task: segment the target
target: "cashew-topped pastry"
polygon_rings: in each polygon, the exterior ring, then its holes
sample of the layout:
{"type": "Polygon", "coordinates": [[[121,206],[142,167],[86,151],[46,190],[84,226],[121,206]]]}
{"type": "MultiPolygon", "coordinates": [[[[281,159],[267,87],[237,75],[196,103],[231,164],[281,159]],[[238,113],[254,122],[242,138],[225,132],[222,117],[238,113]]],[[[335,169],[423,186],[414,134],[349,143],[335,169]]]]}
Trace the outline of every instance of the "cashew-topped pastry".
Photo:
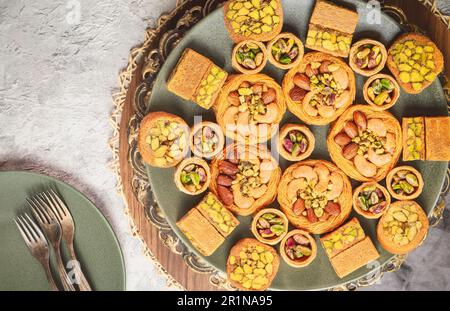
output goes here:
{"type": "Polygon", "coordinates": [[[282,86],[288,109],[295,115],[307,124],[320,125],[329,124],[341,115],[349,105],[351,105],[355,97],[355,77],[353,72],[348,65],[339,58],[320,52],[313,52],[305,55],[299,65],[294,67],[288,71],[284,78],[282,86]]]}
{"type": "Polygon", "coordinates": [[[347,110],[334,124],[329,133],[327,140],[327,144],[332,160],[340,168],[350,177],[356,180],[364,182],[369,181],[381,181],[395,165],[399,158],[402,146],[402,131],[399,123],[392,114],[386,111],[377,111],[368,106],[362,105],[354,105],[347,110]]]}
{"type": "Polygon", "coordinates": [[[177,116],[164,112],[151,112],[141,122],[138,141],[138,147],[144,161],[151,166],[166,168],[176,166],[185,156],[188,150],[188,143],[189,129],[184,120],[177,116]]]}
{"type": "Polygon", "coordinates": [[[321,234],[329,231],[340,225],[347,217],[351,211],[352,205],[352,190],[350,182],[348,178],[344,173],[331,163],[323,160],[307,160],[295,164],[286,169],[279,184],[278,191],[278,202],[280,203],[281,209],[286,215],[293,226],[315,234],[321,234]]]}
{"type": "Polygon", "coordinates": [[[264,146],[253,146],[237,144],[231,144],[211,162],[211,183],[210,188],[212,192],[216,194],[222,203],[230,210],[239,215],[246,216],[251,214],[274,201],[276,195],[277,187],[281,174],[281,170],[275,160],[264,146]]]}
{"type": "Polygon", "coordinates": [[[234,75],[226,82],[218,99],[218,105],[216,111],[216,119],[227,137],[236,140],[241,143],[251,144],[255,144],[267,141],[276,133],[277,127],[283,116],[286,109],[284,98],[280,86],[271,78],[263,74],[255,74],[253,75],[234,75]]]}

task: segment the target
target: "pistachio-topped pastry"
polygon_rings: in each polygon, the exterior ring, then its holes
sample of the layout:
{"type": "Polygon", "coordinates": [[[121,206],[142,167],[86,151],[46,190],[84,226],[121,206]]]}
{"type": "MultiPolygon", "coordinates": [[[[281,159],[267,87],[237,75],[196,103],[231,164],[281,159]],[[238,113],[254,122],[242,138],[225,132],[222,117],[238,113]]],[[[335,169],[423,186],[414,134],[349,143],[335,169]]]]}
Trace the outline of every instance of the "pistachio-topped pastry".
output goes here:
{"type": "Polygon", "coordinates": [[[313,133],[306,126],[298,124],[285,124],[281,130],[279,136],[277,145],[278,151],[282,156],[288,160],[293,161],[299,161],[309,157],[314,149],[315,143],[315,139],[313,133]]]}
{"type": "Polygon", "coordinates": [[[230,0],[224,4],[224,14],[225,24],[231,38],[235,42],[239,42],[248,39],[265,42],[270,40],[278,34],[281,30],[283,22],[283,17],[282,4],[280,0],[230,0]]]}
{"type": "Polygon", "coordinates": [[[378,74],[373,76],[367,80],[364,86],[364,98],[374,109],[379,110],[385,110],[390,108],[395,105],[400,95],[400,88],[394,78],[388,75],[378,74]]]}
{"type": "Polygon", "coordinates": [[[244,74],[254,74],[259,72],[263,69],[267,62],[267,55],[265,47],[262,43],[257,41],[251,40],[246,40],[237,44],[233,50],[232,61],[233,68],[244,74]]]}
{"type": "Polygon", "coordinates": [[[246,238],[239,241],[231,250],[226,265],[228,278],[233,286],[243,290],[264,290],[268,288],[278,272],[279,264],[279,258],[275,249],[258,241],[255,239],[246,238]]]}
{"type": "Polygon", "coordinates": [[[255,215],[252,222],[252,231],[255,236],[258,240],[262,242],[270,245],[274,245],[281,241],[287,232],[288,228],[288,220],[284,214],[280,210],[272,208],[268,208],[262,210],[255,215]]]}
{"type": "Polygon", "coordinates": [[[300,39],[291,33],[282,33],[277,36],[268,44],[267,48],[270,62],[277,67],[283,69],[289,69],[295,66],[302,60],[304,52],[304,48],[302,43],[300,39]]]}
{"type": "Polygon", "coordinates": [[[417,33],[407,33],[399,37],[390,48],[388,52],[388,67],[399,83],[407,93],[416,94],[420,93],[432,83],[443,69],[444,62],[442,54],[434,43],[427,37],[417,33]]]}
{"type": "Polygon", "coordinates": [[[190,135],[190,143],[192,152],[197,156],[209,159],[213,157],[219,153],[222,149],[224,145],[224,140],[223,133],[219,125],[215,123],[206,121],[195,125],[192,129],[190,135]]]}
{"type": "Polygon", "coordinates": [[[357,218],[353,218],[349,222],[337,229],[331,233],[321,238],[322,244],[326,252],[329,257],[333,257],[333,256],[357,243],[365,238],[365,234],[357,218]]]}
{"type": "Polygon", "coordinates": [[[418,197],[421,193],[423,189],[424,183],[421,174],[417,170],[412,167],[408,166],[400,166],[392,170],[387,176],[386,180],[387,188],[392,196],[393,197],[399,200],[403,200],[414,199],[418,197]]]}
{"type": "Polygon", "coordinates": [[[308,265],[315,259],[317,252],[317,246],[315,241],[313,237],[305,231],[296,229],[289,232],[285,237],[281,243],[280,252],[283,258],[290,266],[295,267],[304,267],[308,265]]]}
{"type": "Polygon", "coordinates": [[[390,196],[388,192],[384,187],[377,183],[373,182],[364,183],[354,190],[353,199],[353,205],[356,212],[365,217],[371,219],[375,219],[381,217],[390,204],[390,196]]]}
{"type": "Polygon", "coordinates": [[[179,165],[175,173],[175,182],[180,191],[190,195],[196,195],[203,192],[208,188],[211,178],[209,167],[207,163],[202,159],[193,157],[183,160],[179,165]]]}
{"type": "Polygon", "coordinates": [[[387,53],[386,49],[382,43],[378,41],[368,39],[364,39],[357,42],[353,45],[350,51],[350,59],[349,63],[352,69],[356,72],[364,76],[371,76],[381,71],[384,67],[386,63],[387,59],[387,53]]]}
{"type": "Polygon", "coordinates": [[[425,160],[425,123],[423,117],[416,117],[414,118],[403,118],[402,122],[403,134],[403,161],[425,160]]]}
{"type": "Polygon", "coordinates": [[[171,167],[177,165],[185,156],[188,149],[188,128],[184,120],[177,116],[163,112],[154,112],[147,115],[141,122],[139,133],[138,144],[139,150],[145,162],[151,166],[162,167],[171,167]]]}
{"type": "Polygon", "coordinates": [[[422,208],[415,201],[398,201],[390,205],[387,211],[380,220],[377,226],[377,236],[380,243],[387,251],[396,254],[406,254],[419,246],[425,238],[428,231],[429,225],[428,219],[422,208]]]}

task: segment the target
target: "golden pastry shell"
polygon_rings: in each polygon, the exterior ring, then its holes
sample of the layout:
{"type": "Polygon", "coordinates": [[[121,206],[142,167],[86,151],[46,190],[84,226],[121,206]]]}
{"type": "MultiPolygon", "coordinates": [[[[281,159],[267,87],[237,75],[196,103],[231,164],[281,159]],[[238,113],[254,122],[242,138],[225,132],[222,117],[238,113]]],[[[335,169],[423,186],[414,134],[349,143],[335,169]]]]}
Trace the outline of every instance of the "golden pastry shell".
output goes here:
{"type": "Polygon", "coordinates": [[[384,74],[378,74],[371,77],[365,82],[363,90],[363,93],[365,101],[375,110],[386,110],[394,106],[398,100],[400,96],[400,87],[394,77],[384,74]],[[393,91],[394,95],[391,101],[391,103],[382,105],[377,105],[369,98],[368,93],[368,89],[373,81],[377,80],[375,79],[388,79],[394,86],[394,87],[393,91]]]}
{"type": "Polygon", "coordinates": [[[298,65],[301,61],[304,55],[304,46],[302,42],[298,37],[291,33],[287,32],[283,32],[278,35],[267,44],[267,54],[269,62],[275,66],[276,67],[282,69],[289,69],[294,67],[298,65]],[[274,57],[272,53],[272,47],[280,38],[285,39],[293,39],[299,50],[299,53],[294,61],[289,64],[283,64],[277,61],[274,57]]]}
{"type": "Polygon", "coordinates": [[[387,176],[386,181],[387,188],[392,197],[398,200],[411,200],[416,198],[419,197],[422,192],[424,186],[424,182],[422,176],[420,172],[414,168],[410,166],[400,166],[391,170],[387,176]],[[401,170],[405,170],[409,171],[414,174],[417,178],[418,180],[418,184],[419,184],[415,192],[410,195],[400,195],[396,193],[395,192],[392,188],[392,184],[394,175],[401,170]]]}
{"type": "Polygon", "coordinates": [[[176,185],[179,190],[189,195],[197,195],[205,191],[209,187],[211,180],[211,174],[210,169],[207,162],[200,158],[193,157],[189,158],[183,160],[178,166],[174,174],[174,180],[176,185]],[[181,181],[181,173],[186,166],[191,164],[195,164],[201,167],[205,170],[206,176],[206,180],[200,189],[198,189],[194,192],[191,192],[185,188],[181,181]]]}
{"type": "Polygon", "coordinates": [[[366,182],[357,187],[353,192],[353,207],[354,209],[358,214],[363,216],[368,219],[377,219],[381,217],[386,211],[389,207],[391,203],[391,197],[387,189],[381,185],[375,182],[366,182]],[[358,199],[357,201],[358,196],[364,187],[372,186],[374,185],[377,188],[381,190],[385,198],[386,204],[386,205],[381,213],[377,214],[372,213],[369,211],[365,211],[358,206],[358,199]]]}
{"type": "Polygon", "coordinates": [[[309,157],[312,153],[314,149],[315,145],[315,138],[313,134],[307,126],[299,124],[285,124],[282,128],[278,137],[277,144],[278,151],[281,156],[290,161],[300,161],[305,159],[309,157]],[[297,156],[293,156],[287,151],[285,149],[283,145],[283,141],[290,131],[294,131],[292,130],[296,130],[300,132],[305,135],[308,142],[308,146],[305,152],[297,156]]]}
{"type": "Polygon", "coordinates": [[[203,122],[195,124],[191,129],[190,134],[190,139],[189,137],[191,151],[198,157],[205,158],[209,159],[215,156],[223,150],[224,144],[225,139],[224,138],[223,131],[217,123],[207,121],[203,121],[203,122]],[[215,150],[209,153],[205,153],[197,149],[197,148],[194,144],[194,137],[196,133],[206,127],[211,127],[216,134],[218,138],[218,142],[215,150]]]}
{"type": "Polygon", "coordinates": [[[281,242],[280,247],[280,254],[287,264],[295,268],[304,267],[308,266],[316,257],[317,253],[317,245],[315,239],[307,232],[299,229],[295,229],[287,233],[281,242]],[[286,243],[288,239],[297,234],[299,234],[305,237],[309,240],[311,248],[311,254],[306,260],[300,261],[296,261],[291,259],[286,255],[285,248],[286,243]]]}
{"type": "Polygon", "coordinates": [[[352,69],[359,74],[364,76],[369,77],[378,73],[385,67],[387,59],[387,51],[385,45],[380,42],[375,40],[369,39],[363,39],[353,44],[350,50],[349,57],[349,64],[352,69]],[[361,69],[356,65],[354,61],[360,47],[367,44],[369,44],[380,47],[380,52],[382,56],[382,60],[378,66],[374,68],[369,70],[361,69]]]}
{"type": "Polygon", "coordinates": [[[258,73],[264,68],[267,63],[268,59],[267,52],[265,45],[261,42],[253,40],[245,40],[236,44],[234,48],[233,47],[231,62],[232,60],[232,67],[236,70],[244,74],[254,74],[258,73]],[[263,60],[261,64],[254,69],[248,69],[239,64],[236,58],[236,53],[238,52],[239,48],[249,43],[257,45],[260,49],[263,54],[263,60]]]}
{"type": "Polygon", "coordinates": [[[255,237],[261,242],[270,245],[275,245],[279,243],[287,233],[288,229],[289,222],[285,214],[281,211],[277,209],[273,208],[265,208],[261,210],[253,217],[253,218],[251,226],[251,230],[255,237]],[[257,228],[257,224],[259,219],[262,215],[267,213],[270,213],[275,214],[283,219],[283,221],[284,233],[277,237],[272,239],[265,238],[260,235],[257,228]]]}

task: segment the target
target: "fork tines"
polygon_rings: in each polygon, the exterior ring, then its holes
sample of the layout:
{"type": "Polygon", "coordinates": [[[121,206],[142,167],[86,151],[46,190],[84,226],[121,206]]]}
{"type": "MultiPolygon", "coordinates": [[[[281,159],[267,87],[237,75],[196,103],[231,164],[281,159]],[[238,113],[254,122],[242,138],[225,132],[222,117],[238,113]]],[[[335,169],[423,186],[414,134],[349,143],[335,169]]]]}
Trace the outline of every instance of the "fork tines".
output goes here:
{"type": "Polygon", "coordinates": [[[37,243],[41,243],[48,247],[47,242],[41,230],[31,218],[28,214],[24,213],[24,214],[17,217],[14,220],[20,232],[28,247],[30,247],[37,243]]]}

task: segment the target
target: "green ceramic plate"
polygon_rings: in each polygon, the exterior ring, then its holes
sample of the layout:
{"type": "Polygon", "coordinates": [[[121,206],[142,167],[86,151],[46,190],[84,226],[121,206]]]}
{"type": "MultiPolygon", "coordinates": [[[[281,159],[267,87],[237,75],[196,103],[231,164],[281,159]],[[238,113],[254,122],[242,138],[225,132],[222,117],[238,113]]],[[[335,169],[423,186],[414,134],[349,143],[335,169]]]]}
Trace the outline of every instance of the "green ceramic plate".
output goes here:
{"type": "MultiPolygon", "coordinates": [[[[205,110],[195,104],[181,99],[167,90],[166,81],[184,49],[189,47],[212,59],[215,63],[229,72],[233,72],[230,57],[233,45],[224,26],[222,9],[217,9],[193,27],[172,51],[163,66],[157,78],[148,106],[149,111],[166,111],[181,116],[189,125],[193,124],[195,115],[202,115],[204,120],[214,120],[214,112],[205,110]]],[[[282,262],[278,273],[272,285],[272,289],[288,289],[311,290],[333,287],[353,280],[369,273],[377,266],[363,267],[343,279],[337,277],[323,249],[319,245],[317,257],[307,268],[295,269],[282,262]]],[[[175,224],[186,212],[200,201],[201,196],[189,196],[178,191],[173,181],[173,169],[148,168],[148,173],[153,191],[160,206],[172,227],[184,242],[192,248],[191,244],[177,228],[175,224]]],[[[447,115],[446,101],[440,82],[436,81],[420,95],[410,95],[403,92],[398,102],[391,111],[400,121],[402,116],[447,115]]],[[[382,12],[380,25],[370,24],[367,17],[369,10],[366,3],[358,0],[342,1],[356,8],[360,17],[353,41],[368,37],[381,41],[387,46],[402,32],[400,25],[393,19],[382,12]]],[[[448,162],[411,162],[407,164],[417,168],[423,175],[425,182],[423,193],[416,201],[429,213],[436,203],[444,178],[448,162]]],[[[311,0],[283,0],[285,19],[283,31],[290,31],[298,35],[304,43],[311,14],[315,1],[311,0]]],[[[204,258],[207,262],[220,270],[224,271],[229,250],[239,239],[252,236],[250,229],[251,217],[239,217],[241,224],[217,251],[211,256],[204,258]]],[[[330,160],[326,145],[326,138],[329,126],[310,126],[316,138],[316,146],[311,158],[330,160]]],[[[354,214],[361,222],[366,232],[372,239],[381,255],[378,261],[381,265],[393,257],[377,243],[375,232],[376,221],[362,218],[354,214]]],[[[285,72],[268,64],[263,71],[281,83],[285,72]]],[[[366,78],[357,75],[357,97],[355,103],[364,103],[362,89],[366,78]]],[[[303,123],[288,111],[281,123],[294,122],[303,123]]],[[[280,166],[284,169],[292,163],[281,159],[280,166]]],[[[271,206],[279,206],[275,201],[271,206]]],[[[354,182],[354,187],[359,184],[354,182]]]]}
{"type": "MultiPolygon", "coordinates": [[[[87,278],[94,290],[125,290],[125,272],[123,259],[120,247],[115,235],[106,219],[90,201],[79,192],[70,186],[53,178],[30,172],[9,172],[0,172],[0,290],[48,290],[48,284],[43,270],[39,263],[32,257],[12,219],[22,212],[29,212],[25,199],[30,196],[52,187],[57,190],[66,203],[74,219],[75,225],[75,250],[87,278]]],[[[58,278],[57,273],[53,273],[56,281],[58,278]]],[[[55,269],[54,259],[51,264],[55,269]]],[[[64,251],[65,258],[69,258],[64,251]]]]}

